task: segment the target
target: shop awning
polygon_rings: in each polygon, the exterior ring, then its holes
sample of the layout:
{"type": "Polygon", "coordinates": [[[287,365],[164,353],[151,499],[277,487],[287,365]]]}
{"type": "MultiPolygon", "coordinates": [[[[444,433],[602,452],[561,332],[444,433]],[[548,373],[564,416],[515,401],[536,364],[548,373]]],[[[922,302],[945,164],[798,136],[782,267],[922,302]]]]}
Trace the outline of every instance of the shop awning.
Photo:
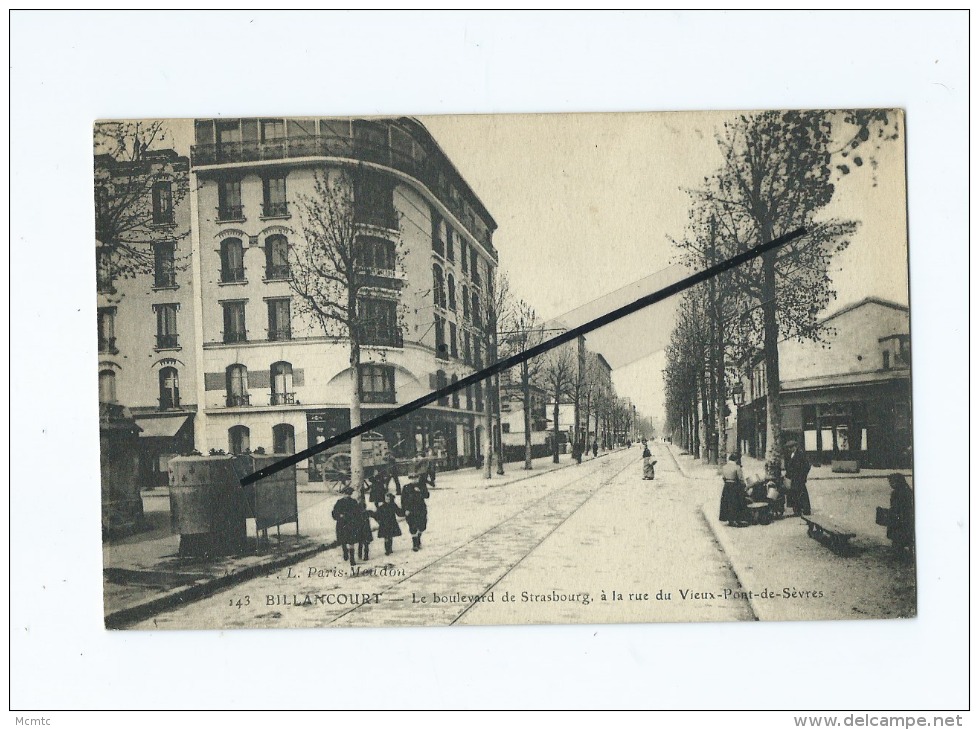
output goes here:
{"type": "Polygon", "coordinates": [[[150,417],[137,417],[137,423],[142,430],[140,434],[140,438],[151,438],[155,437],[172,438],[188,420],[191,416],[185,413],[180,414],[150,417]]]}

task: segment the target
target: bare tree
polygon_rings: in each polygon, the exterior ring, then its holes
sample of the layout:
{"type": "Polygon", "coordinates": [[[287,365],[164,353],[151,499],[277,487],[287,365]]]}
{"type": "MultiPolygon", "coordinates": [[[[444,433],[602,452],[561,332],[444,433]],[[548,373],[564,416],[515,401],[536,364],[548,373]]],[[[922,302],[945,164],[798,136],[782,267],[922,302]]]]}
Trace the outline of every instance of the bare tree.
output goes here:
{"type": "Polygon", "coordinates": [[[554,398],[553,409],[553,463],[559,463],[560,403],[562,398],[572,395],[576,372],[576,362],[577,358],[575,345],[568,343],[548,351],[544,356],[544,362],[541,373],[541,379],[545,386],[546,391],[554,398]]]}
{"type": "Polygon", "coordinates": [[[163,121],[113,121],[96,123],[94,128],[93,151],[95,156],[94,191],[97,264],[99,275],[109,281],[116,277],[129,278],[153,272],[155,261],[154,244],[171,243],[175,245],[190,232],[188,226],[181,230],[176,224],[175,213],[189,193],[189,176],[187,160],[168,147],[173,142],[163,121]]]}
{"type": "MultiPolygon", "coordinates": [[[[508,277],[503,272],[494,281],[491,274],[488,278],[487,318],[486,339],[487,365],[492,365],[497,362],[500,355],[499,336],[501,332],[507,332],[513,327],[514,303],[512,299],[508,277]]],[[[491,440],[496,446],[497,474],[503,475],[505,458],[502,440],[500,390],[500,375],[496,374],[487,384],[490,391],[486,405],[492,409],[487,423],[493,424],[495,416],[495,432],[491,440]]],[[[485,477],[490,478],[488,458],[485,477]]]]}
{"type": "MultiPolygon", "coordinates": [[[[321,169],[315,172],[313,194],[299,197],[299,205],[304,241],[290,248],[291,288],[297,297],[297,311],[316,322],[327,337],[348,341],[350,372],[350,428],[361,426],[361,352],[373,346],[400,346],[403,328],[403,315],[400,304],[400,289],[403,258],[400,224],[393,207],[393,181],[358,167],[355,171],[321,169]],[[397,237],[368,235],[367,223],[398,231],[397,237]]],[[[360,436],[351,439],[351,485],[360,492],[365,479],[360,436]]]]}
{"type": "MultiPolygon", "coordinates": [[[[544,329],[533,307],[522,299],[514,301],[509,310],[510,325],[507,329],[500,328],[501,333],[505,333],[501,343],[507,357],[526,351],[544,341],[544,329]]],[[[538,379],[544,362],[542,355],[525,361],[518,365],[523,407],[525,457],[524,469],[528,470],[532,469],[532,411],[533,405],[532,388],[538,379]]]]}

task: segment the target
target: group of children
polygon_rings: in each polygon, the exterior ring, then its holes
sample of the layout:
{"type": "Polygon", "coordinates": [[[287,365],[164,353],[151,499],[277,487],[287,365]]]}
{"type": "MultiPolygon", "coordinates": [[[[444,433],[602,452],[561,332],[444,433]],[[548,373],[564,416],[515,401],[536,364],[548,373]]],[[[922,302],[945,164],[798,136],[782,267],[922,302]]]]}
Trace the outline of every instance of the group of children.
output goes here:
{"type": "Polygon", "coordinates": [[[384,540],[385,555],[392,555],[394,538],[403,534],[397,517],[404,516],[411,534],[414,552],[421,549],[421,537],[427,526],[427,505],[425,501],[429,496],[425,476],[421,475],[417,481],[411,482],[399,489],[401,504],[397,504],[397,495],[388,491],[386,485],[381,489],[371,486],[370,497],[375,509],[370,510],[359,500],[353,497],[355,489],[349,485],[342,489],[343,496],[335,504],[332,515],[336,522],[336,535],[343,552],[343,559],[354,566],[357,559],[368,560],[370,544],[373,540],[372,518],[378,525],[377,536],[384,540]]]}

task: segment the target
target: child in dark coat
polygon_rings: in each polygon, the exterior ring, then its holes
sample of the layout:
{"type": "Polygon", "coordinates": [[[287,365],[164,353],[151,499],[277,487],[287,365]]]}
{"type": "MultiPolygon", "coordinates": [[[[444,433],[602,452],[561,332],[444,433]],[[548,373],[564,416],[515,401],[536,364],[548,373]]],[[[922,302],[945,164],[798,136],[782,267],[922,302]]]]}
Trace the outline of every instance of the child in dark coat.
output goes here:
{"type": "Polygon", "coordinates": [[[344,495],[336,502],[331,515],[336,521],[336,538],[342,548],[344,561],[349,560],[351,565],[355,565],[355,558],[354,545],[361,543],[364,508],[358,501],[351,496],[354,491],[352,487],[348,486],[342,489],[344,495]]]}
{"type": "Polygon", "coordinates": [[[365,561],[369,559],[369,550],[370,544],[373,540],[373,533],[370,521],[370,513],[360,504],[360,509],[358,517],[360,525],[359,533],[358,552],[358,557],[365,561]]]}
{"type": "Polygon", "coordinates": [[[402,490],[402,499],[401,506],[406,516],[406,520],[412,537],[413,551],[421,550],[421,537],[427,526],[427,506],[425,500],[430,496],[424,480],[422,479],[417,482],[412,482],[405,485],[402,490]]]}
{"type": "Polygon", "coordinates": [[[387,493],[384,504],[379,505],[375,511],[367,512],[378,524],[378,538],[384,539],[385,555],[391,555],[393,551],[393,538],[402,534],[397,518],[404,515],[404,511],[397,505],[394,494],[387,493]]]}

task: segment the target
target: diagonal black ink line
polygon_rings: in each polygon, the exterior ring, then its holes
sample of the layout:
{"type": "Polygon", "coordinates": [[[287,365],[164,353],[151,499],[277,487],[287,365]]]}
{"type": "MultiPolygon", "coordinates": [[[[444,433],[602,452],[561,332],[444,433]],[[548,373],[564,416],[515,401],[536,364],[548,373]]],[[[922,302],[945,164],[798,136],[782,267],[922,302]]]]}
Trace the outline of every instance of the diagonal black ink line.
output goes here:
{"type": "Polygon", "coordinates": [[[741,253],[650,294],[545,341],[533,347],[498,362],[446,386],[398,407],[345,432],[332,437],[303,451],[282,459],[241,479],[241,484],[245,486],[306,460],[315,455],[374,429],[513,367],[615,321],[677,294],[724,272],[763,255],[804,235],[807,230],[800,228],[791,232],[741,253]]]}

